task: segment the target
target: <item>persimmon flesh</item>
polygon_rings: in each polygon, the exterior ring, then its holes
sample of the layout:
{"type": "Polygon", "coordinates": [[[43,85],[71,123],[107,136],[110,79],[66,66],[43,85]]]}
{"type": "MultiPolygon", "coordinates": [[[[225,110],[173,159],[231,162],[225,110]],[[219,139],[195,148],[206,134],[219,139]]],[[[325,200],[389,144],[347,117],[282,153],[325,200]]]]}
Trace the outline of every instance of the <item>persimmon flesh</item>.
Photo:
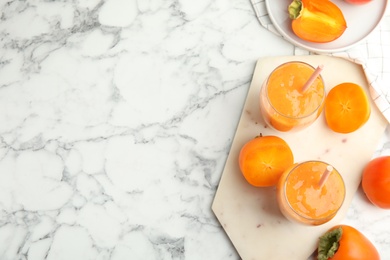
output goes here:
{"type": "Polygon", "coordinates": [[[292,23],[291,22],[292,30],[296,36],[304,40],[317,43],[325,43],[333,41],[340,37],[343,34],[347,27],[347,23],[341,10],[337,5],[330,1],[318,0],[293,0],[293,2],[289,5],[288,10],[292,23]]]}
{"type": "Polygon", "coordinates": [[[354,83],[346,82],[338,85],[331,89],[328,94],[325,101],[325,117],[329,128],[338,133],[350,133],[357,130],[367,122],[370,116],[371,111],[369,99],[362,87],[354,83]]]}
{"type": "Polygon", "coordinates": [[[294,163],[293,153],[288,144],[280,137],[269,135],[271,136],[259,136],[249,141],[241,148],[239,156],[239,165],[241,172],[249,184],[258,187],[262,187],[275,186],[283,172],[294,163]]]}

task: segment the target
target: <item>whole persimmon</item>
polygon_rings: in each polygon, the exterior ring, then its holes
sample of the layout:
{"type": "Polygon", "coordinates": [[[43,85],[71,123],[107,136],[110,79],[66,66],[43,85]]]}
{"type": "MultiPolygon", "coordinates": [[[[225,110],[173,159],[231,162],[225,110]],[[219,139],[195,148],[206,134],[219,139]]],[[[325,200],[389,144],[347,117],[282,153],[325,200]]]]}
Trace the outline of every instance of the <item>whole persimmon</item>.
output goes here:
{"type": "Polygon", "coordinates": [[[355,131],[364,125],[368,120],[370,116],[371,110],[369,98],[364,89],[360,85],[350,82],[344,82],[332,88],[327,95],[325,102],[325,116],[327,124],[334,132],[341,133],[350,133],[355,131]]]}
{"type": "Polygon", "coordinates": [[[380,256],[376,248],[368,238],[363,234],[359,231],[353,227],[348,225],[337,225],[328,230],[325,234],[320,237],[318,247],[318,254],[317,259],[320,260],[379,260],[380,256]]]}
{"type": "Polygon", "coordinates": [[[294,159],[292,151],[288,144],[281,138],[276,136],[263,136],[261,135],[249,141],[241,148],[239,156],[239,167],[243,175],[249,184],[259,187],[275,186],[283,172],[294,163],[294,159]]]}
{"type": "Polygon", "coordinates": [[[390,156],[383,156],[372,159],[366,166],[363,172],[362,181],[362,187],[364,192],[369,200],[375,205],[380,208],[386,209],[390,209],[390,156]]]}

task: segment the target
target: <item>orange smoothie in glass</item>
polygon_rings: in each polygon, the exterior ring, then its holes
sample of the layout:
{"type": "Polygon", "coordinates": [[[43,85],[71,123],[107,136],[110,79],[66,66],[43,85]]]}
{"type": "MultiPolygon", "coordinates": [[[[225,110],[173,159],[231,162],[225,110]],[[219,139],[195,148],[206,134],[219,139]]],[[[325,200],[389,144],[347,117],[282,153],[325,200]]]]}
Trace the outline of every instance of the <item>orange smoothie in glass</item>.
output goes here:
{"type": "Polygon", "coordinates": [[[327,163],[319,161],[308,161],[299,164],[295,164],[283,173],[277,185],[277,199],[279,207],[283,215],[289,220],[308,225],[319,225],[327,222],[333,218],[341,207],[344,201],[345,195],[345,186],[342,178],[338,171],[331,167],[327,163]],[[320,181],[327,168],[330,169],[329,174],[321,186],[320,181]]]}
{"type": "Polygon", "coordinates": [[[303,128],[314,122],[318,117],[322,111],[325,98],[325,94],[324,83],[321,75],[317,76],[312,84],[304,92],[302,88],[315,71],[315,68],[306,63],[298,61],[291,61],[283,64],[274,69],[261,88],[260,97],[260,107],[262,115],[267,124],[277,130],[284,132],[303,128]]]}

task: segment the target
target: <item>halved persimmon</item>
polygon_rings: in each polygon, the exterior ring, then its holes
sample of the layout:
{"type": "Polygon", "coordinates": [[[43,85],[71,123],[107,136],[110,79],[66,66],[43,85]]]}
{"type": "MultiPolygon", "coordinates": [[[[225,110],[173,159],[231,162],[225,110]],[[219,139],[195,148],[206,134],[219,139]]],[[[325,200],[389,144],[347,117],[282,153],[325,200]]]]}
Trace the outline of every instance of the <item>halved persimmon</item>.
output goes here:
{"type": "Polygon", "coordinates": [[[330,90],[325,101],[325,117],[329,128],[338,133],[350,133],[357,130],[367,122],[370,116],[371,110],[369,98],[363,88],[355,83],[345,82],[336,86],[330,90]]]}
{"type": "Polygon", "coordinates": [[[282,138],[275,136],[261,136],[261,135],[247,142],[242,148],[239,155],[239,166],[242,173],[249,184],[259,187],[275,186],[283,172],[294,163],[294,159],[292,151],[287,143],[282,138]]]}
{"type": "Polygon", "coordinates": [[[291,19],[293,19],[291,24],[293,32],[300,38],[307,41],[321,43],[325,43],[333,41],[340,37],[348,27],[342,11],[336,4],[331,1],[315,0],[293,0],[289,6],[288,11],[291,19]]]}

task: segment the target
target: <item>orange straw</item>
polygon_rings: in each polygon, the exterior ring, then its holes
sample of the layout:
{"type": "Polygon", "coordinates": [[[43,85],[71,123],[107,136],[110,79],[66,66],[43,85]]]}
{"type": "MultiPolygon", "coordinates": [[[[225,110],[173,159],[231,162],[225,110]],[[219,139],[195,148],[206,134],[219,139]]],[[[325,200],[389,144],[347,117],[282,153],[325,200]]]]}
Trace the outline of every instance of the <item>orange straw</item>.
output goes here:
{"type": "Polygon", "coordinates": [[[326,168],[326,169],[322,175],[320,180],[319,183],[319,188],[321,189],[325,183],[328,178],[330,174],[333,170],[333,167],[330,165],[329,164],[326,168]]]}
{"type": "Polygon", "coordinates": [[[308,80],[303,87],[302,86],[301,92],[304,92],[311,86],[314,81],[319,75],[322,71],[324,66],[323,65],[319,65],[308,80]]]}

